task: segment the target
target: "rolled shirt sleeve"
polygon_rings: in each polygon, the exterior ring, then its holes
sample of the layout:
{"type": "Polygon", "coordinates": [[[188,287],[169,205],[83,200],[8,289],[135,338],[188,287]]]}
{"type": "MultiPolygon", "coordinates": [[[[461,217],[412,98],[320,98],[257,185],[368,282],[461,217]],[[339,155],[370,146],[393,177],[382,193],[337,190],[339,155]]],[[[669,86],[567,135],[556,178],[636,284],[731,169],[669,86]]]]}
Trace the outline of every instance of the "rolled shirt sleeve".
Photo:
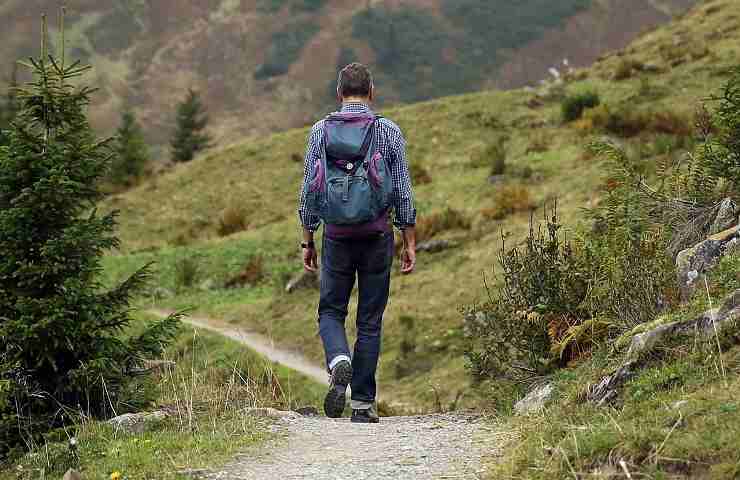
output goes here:
{"type": "Polygon", "coordinates": [[[299,216],[303,227],[314,233],[319,227],[321,222],[318,215],[310,210],[307,203],[307,196],[310,180],[313,176],[316,163],[321,157],[323,137],[323,120],[314,125],[309,136],[304,162],[304,173],[302,185],[300,192],[299,205],[299,216]]]}

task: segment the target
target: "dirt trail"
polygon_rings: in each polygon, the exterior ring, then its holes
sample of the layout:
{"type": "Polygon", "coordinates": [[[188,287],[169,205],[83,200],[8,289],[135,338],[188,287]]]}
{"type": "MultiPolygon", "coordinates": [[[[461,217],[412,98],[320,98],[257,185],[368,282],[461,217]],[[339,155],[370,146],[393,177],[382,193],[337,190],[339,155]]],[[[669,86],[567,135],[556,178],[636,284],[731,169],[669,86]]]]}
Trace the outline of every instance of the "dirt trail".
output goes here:
{"type": "MultiPolygon", "coordinates": [[[[485,478],[484,457],[497,456],[500,446],[510,433],[501,431],[496,425],[477,416],[453,414],[382,418],[378,425],[352,424],[347,418],[341,419],[302,416],[293,412],[283,412],[273,428],[278,435],[275,439],[260,447],[237,458],[230,464],[220,469],[194,472],[188,472],[190,476],[210,480],[335,480],[349,478],[357,480],[391,479],[396,480],[437,480],[446,479],[477,480],[485,478]]],[[[195,327],[221,334],[245,345],[271,360],[293,369],[321,383],[327,383],[327,372],[298,354],[278,348],[266,337],[234,328],[217,321],[200,317],[186,317],[182,321],[195,327]]],[[[171,311],[160,309],[146,310],[157,317],[166,317],[171,311]]]]}
{"type": "MultiPolygon", "coordinates": [[[[195,327],[217,333],[234,340],[248,347],[262,355],[271,361],[283,365],[307,376],[322,384],[327,384],[328,375],[325,369],[312,363],[300,354],[276,347],[273,341],[262,335],[229,326],[212,319],[200,317],[186,316],[181,320],[185,323],[195,327]]],[[[173,311],[161,309],[150,309],[146,312],[162,318],[167,317],[173,311]]]]}

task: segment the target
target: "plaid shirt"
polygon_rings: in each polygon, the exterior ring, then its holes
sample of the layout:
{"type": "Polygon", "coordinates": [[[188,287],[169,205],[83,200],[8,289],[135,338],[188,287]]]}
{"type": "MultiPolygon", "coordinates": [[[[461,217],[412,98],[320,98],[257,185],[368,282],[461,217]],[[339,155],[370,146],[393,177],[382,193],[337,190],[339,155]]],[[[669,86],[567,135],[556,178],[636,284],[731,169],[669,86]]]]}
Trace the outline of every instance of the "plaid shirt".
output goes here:
{"type": "MultiPolygon", "coordinates": [[[[416,219],[411,181],[407,162],[405,156],[405,140],[399,127],[388,119],[380,118],[375,129],[376,144],[383,157],[389,160],[393,185],[392,205],[394,210],[394,225],[400,229],[415,225],[416,219]]],[[[317,160],[324,154],[324,128],[325,120],[321,120],[314,125],[309,136],[304,169],[304,178],[300,196],[299,214],[302,225],[311,232],[316,231],[320,224],[320,220],[316,213],[309,210],[306,200],[307,185],[313,176],[313,170],[317,160]]],[[[370,111],[369,107],[361,103],[350,102],[343,104],[341,112],[366,113],[370,111]]]]}

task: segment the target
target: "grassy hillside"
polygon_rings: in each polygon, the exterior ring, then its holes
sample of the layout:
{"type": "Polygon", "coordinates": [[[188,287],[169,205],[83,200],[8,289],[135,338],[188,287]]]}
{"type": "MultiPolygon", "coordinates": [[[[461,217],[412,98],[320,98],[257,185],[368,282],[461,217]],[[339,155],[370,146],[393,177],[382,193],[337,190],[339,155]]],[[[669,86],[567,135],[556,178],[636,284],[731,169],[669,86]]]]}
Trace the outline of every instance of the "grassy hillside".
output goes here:
{"type": "MultiPolygon", "coordinates": [[[[519,86],[545,78],[548,68],[567,58],[575,65],[586,65],[607,50],[621,47],[645,29],[666,22],[696,0],[561,0],[557,2],[529,0],[515,4],[502,0],[422,0],[371,2],[325,0],[168,0],[157,1],[67,0],[67,45],[72,56],[95,65],[95,85],[101,88],[92,111],[94,125],[109,133],[117,125],[123,104],[131,103],[143,121],[150,142],[165,145],[174,120],[173,106],[191,87],[202,91],[213,118],[213,132],[217,138],[234,140],[246,134],[271,132],[308,124],[317,110],[333,107],[336,65],[358,60],[371,64],[378,74],[379,95],[386,105],[478,90],[487,85],[519,86]]],[[[0,7],[0,28],[6,35],[0,49],[0,87],[11,73],[11,62],[37,52],[41,12],[54,15],[58,2],[7,0],[0,7]]]]}
{"type": "MultiPolygon", "coordinates": [[[[476,403],[485,392],[468,392],[461,350],[463,344],[459,307],[485,299],[484,274],[490,286],[502,232],[510,232],[509,244],[524,237],[532,208],[556,198],[564,223],[577,226],[582,217],[581,208],[598,203],[606,178],[601,165],[584,148],[589,141],[609,134],[648,166],[656,159],[681,155],[691,143],[692,115],[697,104],[726,80],[729,66],[737,64],[740,33],[740,5],[730,0],[716,0],[702,5],[671,25],[645,35],[624,50],[604,57],[591,68],[571,73],[563,85],[549,85],[539,90],[492,91],[443,99],[382,112],[399,123],[407,136],[412,170],[418,180],[416,190],[422,236],[450,239],[458,244],[457,248],[434,254],[420,254],[418,272],[409,278],[394,275],[391,301],[387,313],[380,373],[382,397],[407,408],[437,408],[436,389],[446,405],[464,390],[463,402],[476,403]],[[615,121],[602,126],[593,117],[565,124],[561,116],[562,98],[585,92],[597,92],[615,121]],[[488,183],[493,158],[503,149],[508,167],[502,181],[488,183]]],[[[115,279],[148,261],[158,261],[160,289],[150,301],[165,307],[195,306],[198,312],[272,336],[277,343],[294,348],[320,363],[322,357],[315,321],[317,292],[283,293],[284,281],[299,270],[297,245],[299,234],[295,211],[302,166],[300,162],[307,131],[303,129],[241,142],[199,158],[124,195],[112,197],[104,207],[120,209],[125,252],[107,259],[107,273],[115,279]],[[220,238],[221,224],[246,226],[246,230],[220,238]],[[226,289],[223,284],[242,273],[243,287],[226,289]]]]}

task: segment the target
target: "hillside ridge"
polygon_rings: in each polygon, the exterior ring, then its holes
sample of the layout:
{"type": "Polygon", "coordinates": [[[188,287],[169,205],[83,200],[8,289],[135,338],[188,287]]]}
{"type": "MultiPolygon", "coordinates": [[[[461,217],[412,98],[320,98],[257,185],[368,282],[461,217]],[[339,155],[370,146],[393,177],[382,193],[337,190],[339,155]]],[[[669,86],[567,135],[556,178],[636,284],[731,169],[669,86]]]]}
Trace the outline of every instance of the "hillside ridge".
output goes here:
{"type": "MultiPolygon", "coordinates": [[[[504,12],[490,8],[505,8],[482,0],[412,0],[408,2],[373,2],[369,11],[364,6],[338,0],[223,0],[216,3],[205,0],[134,2],[76,0],[66,2],[68,17],[67,46],[71,56],[94,65],[94,78],[88,80],[100,88],[92,110],[93,124],[105,133],[114,130],[124,105],[131,104],[143,122],[150,143],[165,145],[173,125],[173,107],[191,87],[202,91],[211,114],[213,135],[221,142],[229,142],[247,134],[262,134],[309,124],[315,113],[332,107],[336,65],[358,59],[370,64],[376,72],[380,99],[385,106],[496,87],[515,87],[535,83],[548,76],[548,68],[559,65],[566,57],[574,67],[587,65],[606,51],[622,47],[642,31],[657,26],[694,4],[694,0],[566,0],[561,8],[540,0],[527,0],[535,6],[521,22],[535,22],[531,28],[517,24],[516,9],[504,12]],[[377,30],[391,24],[399,26],[393,31],[377,30]],[[488,25],[476,21],[500,23],[488,25]]],[[[0,48],[0,86],[10,74],[12,61],[35,53],[41,12],[54,16],[47,3],[10,0],[0,7],[0,25],[8,40],[0,48]]]]}

